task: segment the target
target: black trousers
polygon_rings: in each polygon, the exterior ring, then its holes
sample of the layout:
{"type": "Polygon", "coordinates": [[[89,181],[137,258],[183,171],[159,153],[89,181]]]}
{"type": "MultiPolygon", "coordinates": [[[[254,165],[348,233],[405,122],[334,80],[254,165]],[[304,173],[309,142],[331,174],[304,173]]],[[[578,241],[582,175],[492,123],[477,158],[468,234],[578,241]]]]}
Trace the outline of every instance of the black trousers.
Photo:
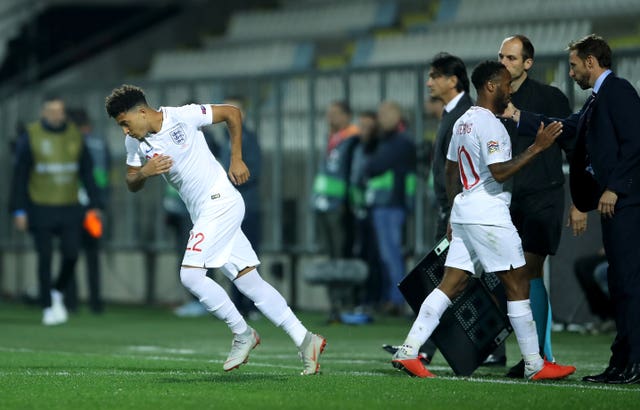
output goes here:
{"type": "Polygon", "coordinates": [[[610,294],[614,307],[617,334],[611,348],[612,353],[610,364],[620,368],[632,363],[640,363],[640,260],[637,256],[640,249],[640,237],[637,232],[637,227],[640,227],[640,206],[629,206],[620,209],[616,209],[614,218],[602,218],[602,232],[605,251],[610,264],[608,272],[608,282],[610,294]]]}
{"type": "Polygon", "coordinates": [[[594,275],[594,271],[597,266],[608,259],[603,255],[589,255],[578,259],[574,265],[574,270],[576,278],[585,294],[591,313],[597,316],[602,320],[610,319],[615,317],[612,304],[609,297],[604,293],[596,281],[594,275]]]}
{"type": "MultiPolygon", "coordinates": [[[[90,310],[94,313],[102,313],[104,308],[101,293],[101,287],[100,280],[101,276],[100,265],[100,253],[101,239],[92,237],[85,229],[82,229],[82,246],[86,262],[87,280],[89,295],[88,302],[90,310]]],[[[77,282],[75,277],[68,282],[65,294],[65,304],[68,309],[72,311],[77,310],[78,302],[78,291],[77,282]]]]}
{"type": "Polygon", "coordinates": [[[82,208],[78,206],[34,206],[29,211],[29,229],[33,237],[38,259],[37,267],[39,284],[39,295],[41,306],[45,308],[51,306],[51,297],[50,292],[52,288],[62,292],[73,278],[81,241],[82,219],[82,208]],[[61,257],[61,262],[57,279],[52,287],[52,261],[54,236],[59,238],[61,257]]]}

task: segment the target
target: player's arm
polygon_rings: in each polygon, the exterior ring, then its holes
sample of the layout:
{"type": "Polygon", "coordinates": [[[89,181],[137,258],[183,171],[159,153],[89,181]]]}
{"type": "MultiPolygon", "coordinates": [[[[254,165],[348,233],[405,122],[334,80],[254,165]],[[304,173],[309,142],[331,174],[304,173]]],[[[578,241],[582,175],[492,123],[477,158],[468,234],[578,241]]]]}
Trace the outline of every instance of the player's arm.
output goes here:
{"type": "Polygon", "coordinates": [[[228,174],[230,179],[234,184],[239,185],[244,183],[249,179],[250,173],[242,158],[242,115],[240,110],[236,107],[232,105],[222,104],[211,105],[212,111],[212,122],[215,123],[225,122],[229,131],[231,152],[228,174]]]}
{"type": "Polygon", "coordinates": [[[554,143],[555,139],[559,136],[562,131],[562,123],[555,121],[545,127],[541,122],[534,143],[516,157],[510,160],[502,162],[490,164],[488,167],[494,179],[499,182],[504,182],[512,176],[528,163],[536,156],[554,143]]]}
{"type": "Polygon", "coordinates": [[[162,174],[169,171],[173,163],[172,159],[168,156],[164,155],[159,155],[148,160],[144,165],[139,167],[127,165],[127,169],[126,180],[127,186],[130,192],[136,192],[140,190],[144,187],[145,182],[149,177],[162,174]]]}
{"type": "Polygon", "coordinates": [[[458,163],[454,161],[447,159],[445,166],[445,185],[450,209],[456,196],[462,191],[462,184],[460,180],[459,174],[458,163]]]}

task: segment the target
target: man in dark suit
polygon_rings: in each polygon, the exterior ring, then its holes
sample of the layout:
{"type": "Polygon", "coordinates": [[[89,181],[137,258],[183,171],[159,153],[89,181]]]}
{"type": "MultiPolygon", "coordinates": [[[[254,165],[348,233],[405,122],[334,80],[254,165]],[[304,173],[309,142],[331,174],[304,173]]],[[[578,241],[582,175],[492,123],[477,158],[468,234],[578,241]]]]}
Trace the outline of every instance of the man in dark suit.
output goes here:
{"type": "Polygon", "coordinates": [[[452,128],[457,119],[473,105],[469,93],[469,82],[465,65],[461,59],[455,56],[444,53],[440,53],[435,56],[431,62],[427,84],[431,97],[441,99],[445,105],[441,120],[439,124],[436,136],[433,158],[433,171],[434,190],[439,208],[436,231],[434,241],[439,241],[446,233],[450,212],[445,186],[445,171],[446,155],[452,135],[452,128]]]}
{"type": "MultiPolygon", "coordinates": [[[[611,70],[611,49],[601,37],[590,35],[569,45],[570,75],[582,89],[593,88],[593,93],[580,111],[563,120],[563,138],[578,135],[570,167],[570,181],[572,198],[576,207],[583,212],[597,209],[601,216],[603,242],[610,264],[608,281],[611,297],[614,304],[617,335],[611,347],[612,354],[608,366],[602,373],[584,377],[583,381],[618,384],[640,383],[640,259],[636,257],[640,244],[640,240],[634,228],[640,226],[640,137],[637,132],[640,127],[640,96],[629,82],[616,76],[611,70]]],[[[519,131],[530,131],[542,121],[550,120],[540,115],[520,111],[511,105],[504,114],[519,123],[519,131]]]]}

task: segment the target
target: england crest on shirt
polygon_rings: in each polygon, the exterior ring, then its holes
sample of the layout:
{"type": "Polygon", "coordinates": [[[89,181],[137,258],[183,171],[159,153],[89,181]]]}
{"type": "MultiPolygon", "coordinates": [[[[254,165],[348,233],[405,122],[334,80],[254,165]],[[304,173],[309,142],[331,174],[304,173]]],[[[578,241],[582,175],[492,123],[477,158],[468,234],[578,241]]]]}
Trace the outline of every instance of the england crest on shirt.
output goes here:
{"type": "Polygon", "coordinates": [[[182,145],[186,140],[186,136],[183,130],[182,131],[182,127],[178,126],[169,132],[169,134],[173,142],[178,145],[182,145]]]}

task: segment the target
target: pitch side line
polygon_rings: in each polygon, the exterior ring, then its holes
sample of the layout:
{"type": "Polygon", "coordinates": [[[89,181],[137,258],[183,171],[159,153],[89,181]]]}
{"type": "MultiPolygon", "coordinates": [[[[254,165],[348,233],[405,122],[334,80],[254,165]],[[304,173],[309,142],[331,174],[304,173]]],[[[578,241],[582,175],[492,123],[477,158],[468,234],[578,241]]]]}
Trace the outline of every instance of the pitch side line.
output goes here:
{"type": "MultiPolygon", "coordinates": [[[[589,390],[597,390],[638,393],[637,389],[612,386],[568,383],[543,383],[513,380],[487,379],[468,377],[438,376],[437,380],[478,383],[536,386],[589,390]]],[[[77,375],[92,374],[100,375],[135,374],[205,374],[209,375],[220,374],[218,371],[206,372],[196,370],[187,372],[179,370],[160,372],[142,370],[134,373],[129,370],[119,371],[115,369],[110,372],[98,371],[89,373],[85,372],[61,371],[56,372],[46,371],[35,371],[29,369],[25,371],[13,372],[0,371],[0,376],[7,376],[19,374],[36,375],[50,375],[67,377],[73,374],[77,375]]],[[[143,359],[156,361],[201,362],[220,364],[224,363],[224,360],[181,357],[112,354],[106,356],[121,358],[143,359]]],[[[23,348],[10,348],[0,347],[0,351],[18,353],[43,353],[65,355],[79,355],[104,357],[105,354],[86,352],[71,352],[38,350],[23,348]]],[[[346,375],[360,377],[383,376],[390,377],[388,373],[365,371],[347,371],[335,370],[324,373],[334,375],[346,375]]],[[[265,363],[260,362],[261,357],[257,357],[246,366],[298,370],[299,366],[265,363]]],[[[430,366],[429,368],[435,370],[450,370],[445,366],[430,366]]],[[[347,362],[343,360],[335,361],[327,358],[322,363],[347,362]]],[[[242,374],[251,374],[246,371],[242,374]]]]}

